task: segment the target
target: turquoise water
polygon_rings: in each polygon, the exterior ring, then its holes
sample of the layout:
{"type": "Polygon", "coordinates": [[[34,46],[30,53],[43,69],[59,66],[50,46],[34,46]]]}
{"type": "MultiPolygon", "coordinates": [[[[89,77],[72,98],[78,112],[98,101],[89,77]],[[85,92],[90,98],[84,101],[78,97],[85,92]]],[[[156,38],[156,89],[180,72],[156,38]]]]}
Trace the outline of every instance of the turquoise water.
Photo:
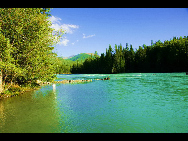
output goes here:
{"type": "Polygon", "coordinates": [[[103,78],[108,76],[112,79],[105,81],[100,80],[81,84],[60,84],[45,86],[38,90],[24,94],[20,96],[0,100],[0,132],[50,132],[73,133],[77,132],[86,133],[91,132],[104,133],[108,132],[139,133],[148,133],[157,132],[164,133],[188,132],[188,76],[183,73],[125,73],[121,74],[97,74],[59,75],[57,80],[70,79],[90,79],[103,78]]]}

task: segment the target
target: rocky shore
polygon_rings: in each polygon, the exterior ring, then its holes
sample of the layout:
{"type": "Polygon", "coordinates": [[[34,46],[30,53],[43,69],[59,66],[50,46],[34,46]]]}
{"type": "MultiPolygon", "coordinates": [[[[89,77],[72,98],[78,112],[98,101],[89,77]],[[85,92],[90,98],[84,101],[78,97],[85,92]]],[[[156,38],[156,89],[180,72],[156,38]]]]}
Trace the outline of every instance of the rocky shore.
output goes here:
{"type": "Polygon", "coordinates": [[[88,80],[68,80],[56,81],[52,82],[55,83],[61,83],[65,84],[70,83],[81,83],[88,82],[92,82],[92,79],[88,80]]]}
{"type": "Polygon", "coordinates": [[[29,87],[21,87],[17,85],[13,85],[11,89],[14,89],[10,92],[0,93],[0,99],[2,98],[6,98],[10,97],[17,96],[24,93],[24,92],[31,91],[35,89],[40,89],[41,87],[39,86],[43,86],[53,84],[60,84],[58,83],[66,84],[70,84],[85,83],[90,82],[98,80],[111,80],[109,79],[111,78],[107,77],[103,79],[96,79],[80,80],[66,80],[58,81],[48,82],[44,82],[39,80],[35,81],[37,82],[35,83],[39,85],[33,88],[29,87]]]}
{"type": "Polygon", "coordinates": [[[43,82],[39,80],[36,81],[37,84],[41,86],[43,85],[54,84],[60,83],[64,84],[75,83],[79,83],[92,82],[94,80],[111,80],[109,79],[111,78],[107,77],[103,79],[95,79],[91,80],[93,79],[83,80],[65,80],[59,81],[47,82],[43,82]]]}

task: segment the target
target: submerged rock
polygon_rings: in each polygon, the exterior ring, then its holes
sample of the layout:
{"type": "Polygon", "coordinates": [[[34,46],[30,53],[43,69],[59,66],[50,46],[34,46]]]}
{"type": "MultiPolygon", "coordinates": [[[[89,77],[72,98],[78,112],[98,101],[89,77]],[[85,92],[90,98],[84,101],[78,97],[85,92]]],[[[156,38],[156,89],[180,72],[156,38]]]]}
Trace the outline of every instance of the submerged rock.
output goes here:
{"type": "Polygon", "coordinates": [[[55,83],[64,83],[62,84],[71,83],[79,83],[88,82],[92,82],[92,78],[91,80],[68,80],[56,81],[52,82],[55,83]]]}
{"type": "MultiPolygon", "coordinates": [[[[59,83],[67,84],[68,83],[80,83],[91,82],[94,80],[90,79],[85,80],[81,79],[83,80],[67,80],[55,81],[53,82],[54,84],[59,83]]],[[[107,77],[103,79],[94,79],[97,80],[111,80],[109,79],[111,78],[107,77]]],[[[50,82],[49,84],[51,84],[50,82]]],[[[48,82],[47,83],[48,85],[48,82]]]]}
{"type": "Polygon", "coordinates": [[[109,76],[103,79],[104,80],[110,80],[109,76]]]}

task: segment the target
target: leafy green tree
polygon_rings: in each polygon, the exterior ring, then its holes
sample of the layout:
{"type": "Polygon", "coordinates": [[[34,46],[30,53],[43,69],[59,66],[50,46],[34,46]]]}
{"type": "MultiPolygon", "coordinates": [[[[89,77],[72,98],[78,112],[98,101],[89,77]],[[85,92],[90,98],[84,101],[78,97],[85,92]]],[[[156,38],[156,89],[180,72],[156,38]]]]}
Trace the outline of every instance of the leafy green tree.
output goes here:
{"type": "Polygon", "coordinates": [[[51,51],[55,48],[51,47],[58,42],[63,32],[62,30],[57,32],[53,31],[55,30],[51,28],[51,22],[48,20],[49,16],[49,9],[47,8],[1,8],[0,11],[1,18],[0,21],[0,34],[1,44],[0,49],[2,53],[1,58],[2,62],[1,63],[1,67],[3,74],[3,78],[4,82],[8,82],[8,83],[13,81],[19,83],[24,83],[33,82],[37,79],[44,81],[52,81],[54,78],[54,65],[53,58],[57,56],[51,51]]]}
{"type": "Polygon", "coordinates": [[[0,35],[0,53],[1,51],[0,58],[0,68],[1,72],[3,75],[3,80],[6,81],[4,80],[8,81],[12,83],[14,78],[19,75],[22,75],[24,71],[23,69],[17,67],[16,64],[16,60],[11,56],[12,52],[13,54],[14,48],[10,43],[10,40],[6,38],[5,37],[1,32],[0,35]]]}

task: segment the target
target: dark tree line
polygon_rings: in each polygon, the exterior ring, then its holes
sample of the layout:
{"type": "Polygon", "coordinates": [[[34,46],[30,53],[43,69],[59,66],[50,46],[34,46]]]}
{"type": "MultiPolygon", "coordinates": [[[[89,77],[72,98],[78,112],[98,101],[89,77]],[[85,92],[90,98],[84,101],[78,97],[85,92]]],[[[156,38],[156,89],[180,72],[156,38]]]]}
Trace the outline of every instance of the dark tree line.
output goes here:
{"type": "Polygon", "coordinates": [[[139,47],[135,52],[131,44],[129,47],[128,43],[126,43],[126,47],[122,47],[122,45],[117,46],[116,44],[114,48],[112,48],[110,44],[108,49],[106,49],[106,54],[102,53],[100,57],[89,58],[85,60],[84,64],[79,64],[73,67],[71,70],[72,73],[104,73],[108,74],[113,73],[138,72],[183,72],[188,71],[188,36],[184,36],[184,39],[180,36],[179,38],[175,37],[171,40],[170,41],[166,40],[167,41],[161,42],[160,40],[154,43],[151,40],[151,45],[149,46],[144,45],[139,47]]]}

